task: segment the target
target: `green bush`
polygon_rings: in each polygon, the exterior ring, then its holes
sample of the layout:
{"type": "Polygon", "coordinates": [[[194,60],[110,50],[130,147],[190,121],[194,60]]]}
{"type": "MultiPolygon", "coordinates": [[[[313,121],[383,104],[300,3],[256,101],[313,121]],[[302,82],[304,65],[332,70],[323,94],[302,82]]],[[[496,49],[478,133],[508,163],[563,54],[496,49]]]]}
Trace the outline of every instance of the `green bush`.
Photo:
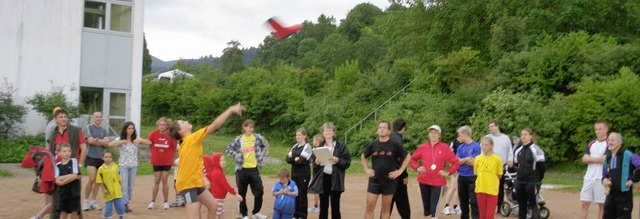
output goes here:
{"type": "Polygon", "coordinates": [[[40,135],[18,137],[18,138],[0,141],[0,151],[2,151],[0,154],[0,163],[16,163],[21,162],[24,157],[29,151],[29,146],[42,146],[44,143],[44,134],[38,134],[40,135]]]}

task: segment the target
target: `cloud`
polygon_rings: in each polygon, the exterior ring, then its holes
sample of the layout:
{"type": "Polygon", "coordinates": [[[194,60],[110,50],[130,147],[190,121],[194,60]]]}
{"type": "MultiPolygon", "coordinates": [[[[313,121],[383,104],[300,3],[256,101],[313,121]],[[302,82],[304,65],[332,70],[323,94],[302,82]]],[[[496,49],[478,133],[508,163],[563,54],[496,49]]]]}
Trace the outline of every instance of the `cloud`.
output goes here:
{"type": "MultiPolygon", "coordinates": [[[[257,47],[271,32],[263,23],[270,17],[277,16],[286,24],[290,25],[300,23],[306,20],[315,22],[321,14],[335,17],[337,21],[345,18],[349,10],[365,1],[349,0],[326,0],[322,1],[310,0],[247,0],[243,1],[227,0],[151,0],[145,2],[145,25],[144,29],[149,49],[151,54],[165,61],[183,58],[196,58],[207,55],[220,56],[228,41],[237,40],[246,48],[251,47],[257,47]]],[[[389,4],[387,0],[374,0],[369,2],[384,10],[389,4]]]]}

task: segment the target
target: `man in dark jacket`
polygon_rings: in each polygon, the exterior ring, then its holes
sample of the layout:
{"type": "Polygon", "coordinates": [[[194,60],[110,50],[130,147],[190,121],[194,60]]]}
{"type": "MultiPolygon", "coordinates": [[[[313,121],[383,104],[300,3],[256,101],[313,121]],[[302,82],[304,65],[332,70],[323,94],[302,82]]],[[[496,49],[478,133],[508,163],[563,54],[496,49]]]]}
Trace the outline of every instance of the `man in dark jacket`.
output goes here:
{"type": "MultiPolygon", "coordinates": [[[[406,170],[396,179],[398,180],[397,187],[396,191],[392,199],[390,211],[392,212],[395,203],[397,203],[396,207],[402,219],[409,219],[411,215],[410,205],[409,200],[407,189],[408,179],[408,175],[406,170]]],[[[391,135],[391,140],[397,141],[403,147],[403,135],[406,130],[406,121],[401,118],[396,118],[393,123],[393,132],[391,135]]],[[[399,159],[397,164],[401,164],[404,160],[399,159]]]]}
{"type": "Polygon", "coordinates": [[[608,147],[609,151],[605,152],[606,157],[603,168],[603,185],[605,188],[605,194],[607,194],[604,206],[603,218],[611,218],[630,219],[633,207],[633,195],[632,188],[634,183],[640,181],[640,176],[638,172],[640,169],[640,156],[637,155],[626,149],[621,149],[622,141],[622,137],[620,133],[612,132],[608,139],[609,143],[608,147]]]}

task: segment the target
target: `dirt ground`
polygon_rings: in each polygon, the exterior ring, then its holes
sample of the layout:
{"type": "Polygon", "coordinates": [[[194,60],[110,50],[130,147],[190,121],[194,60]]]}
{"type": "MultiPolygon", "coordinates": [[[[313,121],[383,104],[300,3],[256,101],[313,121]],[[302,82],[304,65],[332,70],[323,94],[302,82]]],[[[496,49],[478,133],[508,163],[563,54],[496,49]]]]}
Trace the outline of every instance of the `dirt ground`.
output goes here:
{"type": "MultiPolygon", "coordinates": [[[[0,207],[0,218],[28,218],[34,215],[42,206],[44,202],[42,196],[29,191],[34,180],[33,175],[25,174],[14,174],[14,176],[0,178],[0,198],[4,202],[0,207]]],[[[151,190],[153,183],[153,178],[150,174],[143,176],[137,176],[133,194],[133,199],[130,204],[133,212],[127,214],[126,218],[184,218],[184,208],[172,208],[168,210],[156,209],[152,210],[146,209],[151,196],[151,190]]],[[[364,211],[367,182],[365,175],[350,174],[346,179],[346,190],[341,199],[341,209],[343,218],[362,218],[364,211]]],[[[542,193],[551,212],[551,218],[559,219],[578,218],[580,210],[579,194],[545,189],[542,193]]],[[[423,212],[419,192],[419,188],[415,178],[410,180],[409,189],[412,218],[421,218],[423,212]]],[[[277,179],[263,176],[263,182],[265,189],[264,203],[261,211],[271,217],[274,197],[268,193],[277,179]]],[[[237,205],[234,198],[229,195],[225,204],[225,218],[235,218],[238,214],[237,205]]],[[[82,212],[86,218],[101,218],[101,211],[82,212]]],[[[597,207],[592,205],[589,212],[590,218],[596,218],[597,207]]],[[[633,213],[635,219],[638,214],[638,201],[636,197],[633,213]]],[[[252,196],[249,191],[248,198],[248,204],[250,211],[253,205],[252,196]]],[[[231,185],[235,185],[234,176],[226,176],[231,185]]],[[[309,219],[318,218],[318,213],[309,213],[309,219]]],[[[452,215],[447,216],[443,215],[439,218],[460,218],[452,215]]],[[[379,218],[379,205],[376,209],[375,218],[379,218]]],[[[395,210],[391,218],[400,218],[395,210]]],[[[206,208],[202,208],[202,214],[206,214],[206,208]]],[[[170,191],[170,197],[173,197],[174,192],[170,191]]],[[[495,218],[503,218],[499,214],[495,218]]],[[[518,218],[512,215],[508,218],[518,218]]]]}

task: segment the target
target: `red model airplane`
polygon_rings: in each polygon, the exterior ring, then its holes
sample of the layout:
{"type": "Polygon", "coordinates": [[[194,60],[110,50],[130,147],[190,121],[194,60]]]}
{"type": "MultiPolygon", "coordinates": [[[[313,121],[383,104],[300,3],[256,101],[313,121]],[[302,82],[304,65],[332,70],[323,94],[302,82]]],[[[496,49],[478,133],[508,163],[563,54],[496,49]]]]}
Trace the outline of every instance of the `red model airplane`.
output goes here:
{"type": "Polygon", "coordinates": [[[302,29],[303,25],[302,24],[298,24],[291,26],[287,27],[283,27],[279,21],[274,18],[276,17],[271,17],[273,18],[269,18],[267,22],[268,22],[271,27],[274,31],[271,33],[275,36],[276,40],[280,40],[281,39],[286,38],[298,32],[302,29]]]}

